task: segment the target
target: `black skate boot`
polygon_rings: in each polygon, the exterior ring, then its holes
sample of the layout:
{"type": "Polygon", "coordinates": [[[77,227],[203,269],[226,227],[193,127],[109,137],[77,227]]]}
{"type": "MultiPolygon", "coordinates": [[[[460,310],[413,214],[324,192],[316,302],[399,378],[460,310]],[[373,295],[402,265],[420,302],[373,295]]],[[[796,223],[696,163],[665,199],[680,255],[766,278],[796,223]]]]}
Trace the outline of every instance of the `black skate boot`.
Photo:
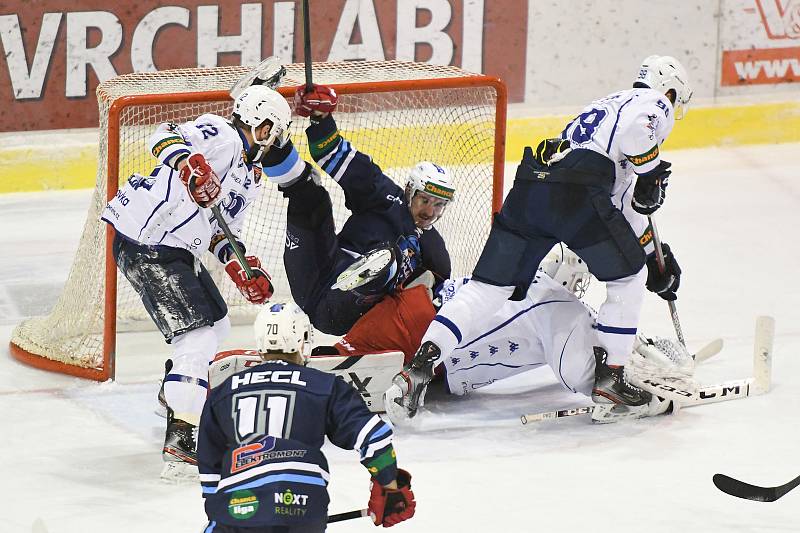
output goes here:
{"type": "Polygon", "coordinates": [[[165,462],[182,461],[193,465],[197,465],[197,427],[189,423],[174,417],[174,413],[172,409],[167,406],[167,427],[163,452],[163,458],[165,462]]]}
{"type": "Polygon", "coordinates": [[[649,414],[649,404],[652,398],[651,394],[632,385],[626,379],[624,373],[624,367],[611,367],[606,364],[607,352],[601,347],[594,347],[594,354],[596,362],[595,377],[595,382],[592,392],[592,399],[596,405],[592,417],[594,422],[612,422],[622,418],[638,418],[649,414]]]}
{"type": "Polygon", "coordinates": [[[164,466],[160,476],[162,480],[172,483],[180,483],[184,481],[195,481],[199,480],[197,465],[197,426],[176,418],[172,409],[167,406],[167,428],[162,455],[164,466]]]}
{"type": "Polygon", "coordinates": [[[433,369],[435,362],[441,357],[441,350],[432,342],[426,341],[419,349],[409,364],[393,378],[393,386],[386,392],[385,405],[388,413],[397,417],[413,418],[424,403],[424,397],[427,387],[433,376],[433,369]],[[398,410],[396,405],[403,409],[398,410]]]}

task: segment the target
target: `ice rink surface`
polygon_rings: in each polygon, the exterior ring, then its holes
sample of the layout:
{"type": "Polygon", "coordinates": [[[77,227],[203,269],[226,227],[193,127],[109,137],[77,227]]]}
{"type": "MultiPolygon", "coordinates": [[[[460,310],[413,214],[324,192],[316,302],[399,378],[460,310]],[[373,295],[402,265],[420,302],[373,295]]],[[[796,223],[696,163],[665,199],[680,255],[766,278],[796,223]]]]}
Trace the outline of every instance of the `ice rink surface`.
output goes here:
{"type": "MultiPolygon", "coordinates": [[[[689,348],[695,350],[716,337],[725,339],[723,352],[698,367],[696,374],[702,385],[751,376],[754,328],[758,314],[776,318],[772,392],[763,396],[683,410],[676,415],[598,426],[580,417],[522,427],[519,414],[589,404],[586,398],[561,391],[547,367],[492,385],[463,401],[433,393],[414,428],[396,430],[399,465],[411,471],[418,504],[416,516],[392,531],[505,533],[586,531],[619,532],[800,531],[800,488],[772,504],[739,500],[717,491],[710,479],[718,471],[763,487],[782,484],[800,474],[800,324],[798,270],[800,251],[795,236],[800,220],[799,144],[776,145],[664,152],[674,166],[665,206],[656,214],[662,239],[671,245],[684,272],[677,305],[689,348]]],[[[0,487],[1,531],[5,533],[168,532],[200,532],[205,523],[199,485],[164,485],[159,479],[164,422],[153,413],[167,348],[156,333],[141,333],[121,338],[117,382],[100,384],[38,371],[14,361],[8,353],[7,338],[20,318],[48,311],[67,276],[90,197],[90,191],[0,195],[0,226],[5,237],[0,272],[0,467],[4,480],[0,487]]],[[[331,465],[331,514],[366,507],[369,477],[355,454],[326,445],[331,465]]],[[[646,334],[675,337],[665,302],[651,294],[646,298],[640,330],[646,334]]],[[[376,531],[366,518],[330,525],[329,532],[376,531]]],[[[252,347],[249,329],[240,327],[226,347],[252,347]]],[[[598,304],[604,293],[595,281],[589,299],[598,304]]]]}

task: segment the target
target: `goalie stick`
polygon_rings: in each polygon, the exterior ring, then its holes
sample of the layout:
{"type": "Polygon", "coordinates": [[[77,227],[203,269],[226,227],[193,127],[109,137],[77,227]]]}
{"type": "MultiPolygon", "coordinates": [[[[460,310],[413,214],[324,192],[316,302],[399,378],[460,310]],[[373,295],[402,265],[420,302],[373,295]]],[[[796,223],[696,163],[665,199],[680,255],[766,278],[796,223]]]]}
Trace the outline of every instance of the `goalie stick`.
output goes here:
{"type": "MultiPolygon", "coordinates": [[[[700,388],[697,396],[681,406],[683,408],[693,407],[701,405],[745,398],[754,394],[755,378],[746,378],[700,388]]],[[[527,424],[537,421],[568,417],[593,413],[595,405],[582,407],[531,414],[525,414],[520,417],[522,424],[527,424]]],[[[650,385],[659,386],[657,383],[650,381],[650,385]]]]}
{"type": "MultiPolygon", "coordinates": [[[[745,398],[755,394],[762,394],[769,391],[771,384],[771,371],[772,349],[774,337],[774,318],[767,316],[757,317],[755,335],[753,365],[754,377],[725,382],[715,385],[700,388],[697,395],[678,390],[669,385],[659,383],[654,380],[648,380],[648,384],[656,388],[661,388],[673,395],[684,396],[690,399],[686,403],[681,403],[681,407],[692,407],[701,405],[745,398]]],[[[527,424],[533,422],[574,416],[593,413],[595,406],[586,406],[577,408],[565,409],[547,412],[520,415],[521,424],[527,424]]],[[[713,356],[717,349],[722,347],[722,339],[717,339],[697,352],[696,356],[701,356],[700,361],[713,356]]]]}
{"type": "Polygon", "coordinates": [[[762,487],[749,484],[738,480],[723,474],[715,474],[712,479],[715,486],[720,490],[732,496],[744,499],[763,502],[773,502],[777,500],[800,484],[800,476],[783,485],[772,487],[762,487]]]}

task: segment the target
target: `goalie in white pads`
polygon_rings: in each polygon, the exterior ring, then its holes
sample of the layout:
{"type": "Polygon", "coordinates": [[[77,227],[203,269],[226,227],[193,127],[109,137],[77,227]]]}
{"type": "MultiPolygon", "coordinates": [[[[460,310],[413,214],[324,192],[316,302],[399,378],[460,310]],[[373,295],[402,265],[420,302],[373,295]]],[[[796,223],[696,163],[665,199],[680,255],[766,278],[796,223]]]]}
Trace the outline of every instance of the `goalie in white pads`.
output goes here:
{"type": "MultiPolygon", "coordinates": [[[[599,368],[602,373],[602,351],[597,349],[596,313],[580,301],[572,292],[586,283],[590,276],[582,261],[566,248],[563,260],[544,262],[543,267],[550,275],[540,272],[535,278],[523,300],[507,302],[498,313],[485,321],[481,329],[461,343],[439,366],[449,392],[456,395],[464,395],[496,381],[545,365],[550,366],[561,386],[573,392],[591,396],[599,368]]],[[[338,346],[353,354],[389,348],[396,342],[395,330],[399,330],[413,342],[421,338],[427,324],[403,319],[425,313],[432,320],[433,303],[415,296],[407,299],[392,298],[381,302],[359,321],[338,346]],[[410,302],[416,309],[405,308],[410,302]],[[384,315],[396,317],[391,322],[384,315]],[[387,325],[380,330],[378,323],[387,325]]],[[[626,374],[632,385],[645,385],[644,378],[653,377],[691,393],[695,386],[692,379],[693,363],[690,355],[676,343],[661,339],[653,343],[640,336],[626,374]]],[[[415,416],[423,401],[428,382],[434,371],[433,367],[423,385],[414,387],[406,372],[399,373],[385,397],[385,407],[392,420],[398,422],[415,416]]],[[[617,419],[654,415],[670,409],[670,400],[679,398],[667,391],[661,391],[653,398],[648,391],[638,391],[649,400],[641,406],[607,406],[596,409],[595,420],[605,422],[617,419]]],[[[469,279],[446,281],[440,297],[447,302],[469,279]]]]}
{"type": "Polygon", "coordinates": [[[269,275],[261,268],[260,259],[251,255],[246,258],[254,274],[251,280],[234,254],[231,246],[209,208],[219,206],[221,215],[235,235],[239,235],[249,207],[259,194],[261,185],[261,158],[271,146],[285,141],[291,114],[286,100],[266,85],[248,87],[235,99],[231,120],[208,113],[183,124],[166,123],[159,126],[150,139],[150,148],[158,163],[149,175],[133,174],[106,207],[101,218],[116,229],[112,252],[118,267],[139,295],[149,315],[173,350],[172,358],[168,361],[160,399],[167,409],[167,425],[163,454],[165,465],[162,478],[178,478],[196,471],[195,431],[206,398],[208,365],[230,329],[227,305],[202,261],[207,250],[225,266],[225,270],[245,298],[253,304],[261,304],[272,295],[273,290],[269,275]]]}
{"type": "Polygon", "coordinates": [[[374,524],[387,527],[413,517],[416,503],[410,486],[411,474],[397,467],[390,426],[369,411],[356,391],[337,376],[304,366],[310,323],[298,306],[278,304],[262,311],[256,327],[258,351],[221,354],[213,364],[209,374],[211,389],[200,423],[198,450],[200,478],[209,522],[206,532],[225,533],[253,532],[311,533],[325,531],[327,519],[329,468],[321,449],[326,436],[335,446],[359,451],[361,462],[371,475],[368,510],[374,524]]]}

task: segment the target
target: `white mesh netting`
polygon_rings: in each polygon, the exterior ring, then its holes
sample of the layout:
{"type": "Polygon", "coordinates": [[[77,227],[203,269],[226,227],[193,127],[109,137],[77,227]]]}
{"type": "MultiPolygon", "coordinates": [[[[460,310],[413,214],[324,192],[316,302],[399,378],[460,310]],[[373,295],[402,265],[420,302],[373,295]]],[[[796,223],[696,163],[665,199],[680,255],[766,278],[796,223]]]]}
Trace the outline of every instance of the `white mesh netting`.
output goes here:
{"type": "MultiPolygon", "coordinates": [[[[457,186],[456,198],[437,225],[445,239],[453,261],[453,273],[469,274],[489,233],[495,141],[495,119],[498,103],[497,89],[487,80],[451,67],[389,61],[330,64],[314,64],[314,83],[343,84],[339,89],[340,101],[335,117],[344,136],[359,150],[369,155],[401,186],[411,165],[420,160],[430,160],[449,168],[457,186]],[[447,78],[462,83],[467,76],[478,81],[473,86],[401,89],[361,93],[358,83],[447,78]]],[[[100,140],[97,185],[82,236],[66,285],[50,315],[26,320],[13,331],[12,343],[29,353],[84,368],[101,368],[103,359],[103,330],[105,287],[105,224],[99,221],[100,211],[106,205],[109,110],[115,100],[128,96],[228,90],[248,69],[244,67],[223,67],[211,69],[190,69],[125,75],[102,83],[97,90],[100,113],[100,140]]],[[[164,121],[183,122],[208,112],[228,117],[233,103],[229,99],[191,103],[161,104],[140,103],[124,107],[119,118],[119,178],[121,184],[134,172],[149,173],[156,161],[147,149],[147,139],[155,127],[164,121]]],[[[286,202],[272,184],[265,183],[261,199],[250,209],[243,236],[249,254],[258,255],[274,279],[277,291],[273,301],[290,297],[282,260],[286,202]]],[[[122,276],[118,276],[117,327],[121,330],[153,327],[139,299],[122,276]]],[[[214,257],[207,253],[204,260],[229,305],[232,319],[240,322],[254,316],[257,309],[242,299],[214,257]]],[[[323,182],[332,195],[338,228],[348,215],[340,188],[326,177],[323,182]]],[[[308,120],[295,116],[291,136],[301,155],[310,162],[304,130],[308,120]]],[[[304,82],[303,64],[289,65],[281,87],[294,87],[304,82]]]]}

